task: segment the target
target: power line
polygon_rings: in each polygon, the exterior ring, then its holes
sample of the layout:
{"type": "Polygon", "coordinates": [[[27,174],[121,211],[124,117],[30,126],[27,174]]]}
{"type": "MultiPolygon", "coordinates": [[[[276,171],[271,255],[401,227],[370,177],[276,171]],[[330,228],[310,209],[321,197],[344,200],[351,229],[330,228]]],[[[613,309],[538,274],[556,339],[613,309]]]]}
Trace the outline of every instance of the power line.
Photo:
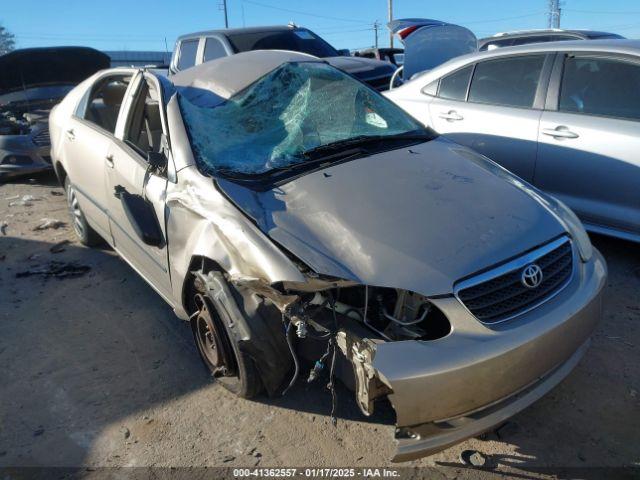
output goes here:
{"type": "Polygon", "coordinates": [[[622,30],[631,28],[635,28],[639,26],[640,26],[640,23],[635,22],[637,23],[627,24],[623,24],[607,26],[599,27],[600,28],[604,30],[622,30]]]}
{"type": "Polygon", "coordinates": [[[536,12],[531,13],[514,16],[483,20],[465,21],[458,21],[457,23],[468,25],[474,24],[487,23],[493,23],[502,21],[518,19],[532,17],[540,15],[546,12],[543,11],[536,12]]]}
{"type": "Polygon", "coordinates": [[[593,11],[589,10],[569,9],[564,9],[564,11],[567,11],[579,13],[594,14],[598,15],[603,14],[608,14],[629,15],[640,15],[640,11],[593,11]]]}
{"type": "Polygon", "coordinates": [[[61,38],[74,38],[78,39],[87,38],[122,39],[120,38],[129,39],[138,39],[140,40],[149,39],[164,38],[158,35],[144,35],[126,34],[122,35],[104,34],[94,34],[96,33],[86,34],[51,33],[29,32],[16,32],[15,35],[24,37],[61,38]]]}
{"type": "Polygon", "coordinates": [[[369,24],[372,22],[366,22],[350,19],[338,17],[328,16],[316,14],[285,8],[279,7],[272,5],[266,4],[252,0],[242,0],[247,3],[262,7],[294,14],[312,17],[332,20],[349,22],[353,23],[362,24],[369,24]]]}
{"type": "Polygon", "coordinates": [[[328,36],[341,35],[350,33],[363,32],[368,31],[372,31],[375,29],[371,28],[366,28],[364,29],[360,29],[347,31],[341,32],[336,32],[322,33],[323,36],[328,36]]]}

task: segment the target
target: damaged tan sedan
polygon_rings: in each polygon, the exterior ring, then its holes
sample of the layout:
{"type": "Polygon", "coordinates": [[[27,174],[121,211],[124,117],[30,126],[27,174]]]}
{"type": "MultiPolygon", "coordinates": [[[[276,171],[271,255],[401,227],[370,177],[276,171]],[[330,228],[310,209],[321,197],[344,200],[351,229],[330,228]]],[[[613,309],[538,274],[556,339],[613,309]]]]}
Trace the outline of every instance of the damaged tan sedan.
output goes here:
{"type": "Polygon", "coordinates": [[[581,359],[600,314],[601,292],[606,279],[606,266],[572,211],[473,151],[439,137],[369,87],[313,56],[283,51],[253,51],[195,66],[167,79],[144,70],[113,69],[100,72],[74,89],[52,113],[50,122],[54,167],[66,190],[76,232],[87,246],[106,240],[173,308],[180,318],[190,321],[201,358],[218,382],[241,397],[284,394],[295,382],[319,378],[333,386],[334,375],[355,392],[355,400],[364,414],[370,416],[378,399],[388,398],[396,412],[397,462],[430,454],[490,428],[534,402],[562,380],[581,359]]]}

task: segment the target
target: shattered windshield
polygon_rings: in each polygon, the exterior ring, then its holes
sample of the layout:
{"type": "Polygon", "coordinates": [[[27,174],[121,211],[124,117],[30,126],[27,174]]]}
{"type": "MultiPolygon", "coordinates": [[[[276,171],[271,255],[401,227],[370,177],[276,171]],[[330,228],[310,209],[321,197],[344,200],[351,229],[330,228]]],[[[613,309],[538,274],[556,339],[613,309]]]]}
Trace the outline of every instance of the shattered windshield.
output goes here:
{"type": "Polygon", "coordinates": [[[348,75],[323,62],[285,63],[226,101],[210,91],[189,87],[179,88],[179,101],[198,167],[205,173],[238,172],[244,174],[258,174],[308,161],[308,153],[328,145],[347,143],[351,139],[384,138],[425,131],[424,127],[414,120],[393,103],[348,75]]]}

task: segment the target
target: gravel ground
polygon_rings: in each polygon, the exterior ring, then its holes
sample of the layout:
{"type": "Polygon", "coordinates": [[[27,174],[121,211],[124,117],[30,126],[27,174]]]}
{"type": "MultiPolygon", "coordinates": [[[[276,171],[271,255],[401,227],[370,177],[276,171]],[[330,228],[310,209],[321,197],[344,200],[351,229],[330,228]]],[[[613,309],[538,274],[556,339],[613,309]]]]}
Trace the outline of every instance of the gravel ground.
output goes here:
{"type": "MultiPolygon", "coordinates": [[[[0,467],[17,466],[119,467],[126,466],[389,466],[393,450],[393,415],[388,406],[371,418],[361,416],[349,392],[340,388],[337,427],[330,423],[330,395],[319,385],[298,385],[286,398],[240,401],[210,380],[197,356],[188,325],[178,320],[157,294],[109,249],[90,250],[77,243],[68,222],[65,199],[52,174],[0,184],[0,467]],[[77,278],[16,277],[21,272],[46,265],[52,260],[63,262],[75,261],[91,267],[89,272],[77,278]],[[62,220],[66,225],[36,230],[46,219],[62,220]],[[67,239],[62,252],[52,254],[50,247],[67,239]]],[[[480,439],[472,439],[433,456],[402,465],[414,467],[435,466],[442,478],[481,477],[485,472],[463,468],[458,456],[464,449],[475,449],[486,455],[496,472],[510,472],[527,478],[548,474],[561,467],[640,466],[640,245],[594,235],[593,243],[607,258],[610,274],[602,318],[590,349],[578,368],[554,391],[516,417],[507,426],[480,439]]]]}

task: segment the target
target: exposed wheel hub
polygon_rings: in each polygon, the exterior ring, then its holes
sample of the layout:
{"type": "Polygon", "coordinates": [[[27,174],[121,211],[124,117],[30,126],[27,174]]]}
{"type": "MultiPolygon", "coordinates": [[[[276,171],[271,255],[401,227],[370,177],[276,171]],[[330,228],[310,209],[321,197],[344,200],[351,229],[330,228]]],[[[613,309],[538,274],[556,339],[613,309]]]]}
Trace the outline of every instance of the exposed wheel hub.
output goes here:
{"type": "Polygon", "coordinates": [[[199,310],[195,320],[195,329],[196,337],[200,351],[211,369],[215,377],[228,376],[233,376],[233,364],[230,360],[232,356],[231,348],[223,330],[223,326],[214,311],[212,314],[211,308],[207,301],[202,295],[198,294],[196,300],[199,310]]]}

